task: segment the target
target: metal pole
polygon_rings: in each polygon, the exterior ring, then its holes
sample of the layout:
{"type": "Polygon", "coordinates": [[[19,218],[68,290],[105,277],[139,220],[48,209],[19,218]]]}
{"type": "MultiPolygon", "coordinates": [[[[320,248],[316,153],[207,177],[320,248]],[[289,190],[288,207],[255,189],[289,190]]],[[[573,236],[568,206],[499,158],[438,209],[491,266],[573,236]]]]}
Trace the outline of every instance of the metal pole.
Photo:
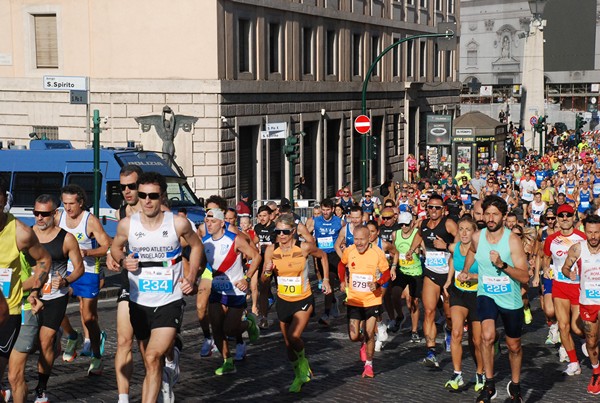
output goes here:
{"type": "Polygon", "coordinates": [[[294,209],[294,190],[295,168],[295,162],[292,158],[288,158],[289,164],[289,196],[290,204],[294,209]]]}
{"type": "Polygon", "coordinates": [[[94,215],[99,218],[99,214],[100,186],[100,169],[99,165],[100,155],[100,119],[99,110],[95,109],[93,112],[93,141],[94,159],[93,163],[94,177],[94,215]]]}
{"type": "MultiPolygon", "coordinates": [[[[366,116],[366,94],[369,81],[373,71],[380,59],[391,50],[403,43],[408,41],[420,38],[436,38],[443,37],[450,38],[456,34],[452,31],[448,31],[444,33],[426,34],[413,35],[400,40],[392,44],[383,50],[371,64],[363,82],[362,91],[362,114],[366,116]]],[[[367,135],[361,135],[361,184],[363,195],[366,190],[367,186],[367,135]]]]}

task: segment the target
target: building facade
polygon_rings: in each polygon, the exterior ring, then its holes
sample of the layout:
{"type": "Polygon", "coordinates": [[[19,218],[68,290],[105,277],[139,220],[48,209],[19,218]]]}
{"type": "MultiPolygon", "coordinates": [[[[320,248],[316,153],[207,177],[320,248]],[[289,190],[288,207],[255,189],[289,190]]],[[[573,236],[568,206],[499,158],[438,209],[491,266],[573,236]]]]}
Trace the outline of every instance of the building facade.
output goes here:
{"type": "MultiPolygon", "coordinates": [[[[121,148],[131,141],[148,149],[160,149],[162,144],[154,129],[146,132],[133,118],[161,113],[166,104],[177,114],[198,117],[190,132],[178,131],[174,140],[176,158],[199,197],[217,193],[231,200],[248,191],[255,200],[289,196],[289,167],[282,152],[284,139],[261,139],[261,133],[272,123],[286,123],[287,134],[302,133],[295,182],[303,175],[313,199],[332,195],[347,182],[357,191],[360,184],[360,137],[353,129],[353,120],[361,111],[362,82],[373,60],[391,44],[412,35],[436,33],[438,23],[458,21],[459,7],[454,0],[186,0],[171,2],[146,0],[87,2],[28,0],[0,0],[0,142],[26,145],[31,132],[73,141],[77,148],[90,145],[85,105],[70,105],[68,92],[43,90],[44,76],[88,76],[90,109],[98,109],[102,118],[101,145],[121,148]]],[[[391,173],[399,180],[404,174],[404,156],[425,151],[425,138],[420,135],[427,113],[454,114],[459,101],[458,50],[440,51],[432,38],[410,40],[389,51],[374,69],[367,93],[367,114],[372,118],[372,133],[377,134],[377,159],[369,162],[368,184],[378,185],[391,173]]]]}

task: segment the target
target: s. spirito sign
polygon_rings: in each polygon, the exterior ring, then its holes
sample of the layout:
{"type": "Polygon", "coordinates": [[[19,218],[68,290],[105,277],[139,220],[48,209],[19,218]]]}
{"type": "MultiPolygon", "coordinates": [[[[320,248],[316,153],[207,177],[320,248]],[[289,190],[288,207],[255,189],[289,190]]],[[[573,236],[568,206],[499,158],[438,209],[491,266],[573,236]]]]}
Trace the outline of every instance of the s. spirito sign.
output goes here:
{"type": "Polygon", "coordinates": [[[69,76],[43,76],[43,90],[58,91],[87,90],[87,77],[69,76]]]}

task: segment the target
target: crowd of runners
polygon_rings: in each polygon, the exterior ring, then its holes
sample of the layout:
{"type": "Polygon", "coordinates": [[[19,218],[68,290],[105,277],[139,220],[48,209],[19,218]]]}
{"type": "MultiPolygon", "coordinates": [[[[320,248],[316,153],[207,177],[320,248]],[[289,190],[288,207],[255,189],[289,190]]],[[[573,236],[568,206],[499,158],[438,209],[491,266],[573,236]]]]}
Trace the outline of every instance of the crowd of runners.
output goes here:
{"type": "Polygon", "coordinates": [[[597,342],[600,296],[600,147],[592,137],[574,145],[560,145],[544,154],[532,153],[508,161],[505,167],[495,161],[470,173],[464,166],[454,175],[444,172],[434,178],[420,178],[413,163],[409,182],[387,182],[375,193],[370,188],[357,199],[347,185],[333,198],[322,200],[305,223],[286,200],[261,206],[253,218],[245,200],[233,209],[218,195],[205,200],[206,218],[197,228],[182,211],[170,213],[164,177],[132,166],[122,167],[120,181],[124,204],[115,215],[119,222],[114,240],[105,233],[99,219],[86,210],[86,193],[75,184],[60,189],[60,201],[48,194],[39,195],[32,207],[36,222],[30,229],[9,213],[6,183],[0,182],[0,380],[7,371],[10,387],[2,387],[2,399],[23,403],[29,394],[24,372],[28,355],[38,350],[38,382],[35,388],[35,403],[47,402],[53,363],[58,358],[71,363],[78,355],[89,356],[89,376],[102,375],[105,334],[97,317],[97,300],[103,281],[101,261],[108,270],[120,272],[121,286],[117,301],[117,349],[114,360],[119,402],[128,402],[133,366],[132,343],[137,340],[145,369],[142,402],[175,400],[173,389],[179,378],[180,333],[187,296],[195,295],[198,321],[204,336],[200,357],[219,353],[224,361],[213,373],[220,377],[236,373],[236,362],[245,359],[247,347],[271,326],[268,313],[274,308],[293,374],[289,391],[297,394],[313,376],[302,335],[313,316],[320,327],[340,326],[339,318],[345,310],[349,340],[357,343],[362,377],[376,377],[375,354],[385,350],[388,333],[407,329],[412,343],[423,345],[423,366],[439,368],[438,355],[443,351],[451,353],[453,373],[439,385],[455,392],[471,386],[478,392],[477,402],[489,402],[497,396],[493,362],[503,333],[512,372],[506,388],[512,401],[521,402],[522,328],[532,322],[529,287],[538,288],[549,335],[543,343],[555,345],[566,376],[581,375],[580,357],[589,356],[592,368],[588,392],[600,395],[600,371],[597,342]],[[468,349],[477,366],[471,382],[462,371],[463,333],[468,332],[468,349]],[[71,294],[79,300],[81,333],[64,316],[71,294]],[[315,298],[323,298],[323,312],[316,312],[315,298]],[[444,344],[437,346],[439,327],[444,344]]]}

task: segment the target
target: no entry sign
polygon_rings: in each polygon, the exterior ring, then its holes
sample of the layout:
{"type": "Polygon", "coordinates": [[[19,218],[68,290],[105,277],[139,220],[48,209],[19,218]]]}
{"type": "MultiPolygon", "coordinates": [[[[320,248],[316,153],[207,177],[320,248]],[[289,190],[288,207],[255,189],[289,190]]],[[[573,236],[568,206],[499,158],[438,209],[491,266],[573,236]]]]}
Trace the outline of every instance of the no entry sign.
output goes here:
{"type": "Polygon", "coordinates": [[[362,134],[366,134],[370,131],[371,127],[371,121],[369,117],[365,115],[360,115],[356,117],[354,124],[355,129],[358,133],[362,134]]]}

